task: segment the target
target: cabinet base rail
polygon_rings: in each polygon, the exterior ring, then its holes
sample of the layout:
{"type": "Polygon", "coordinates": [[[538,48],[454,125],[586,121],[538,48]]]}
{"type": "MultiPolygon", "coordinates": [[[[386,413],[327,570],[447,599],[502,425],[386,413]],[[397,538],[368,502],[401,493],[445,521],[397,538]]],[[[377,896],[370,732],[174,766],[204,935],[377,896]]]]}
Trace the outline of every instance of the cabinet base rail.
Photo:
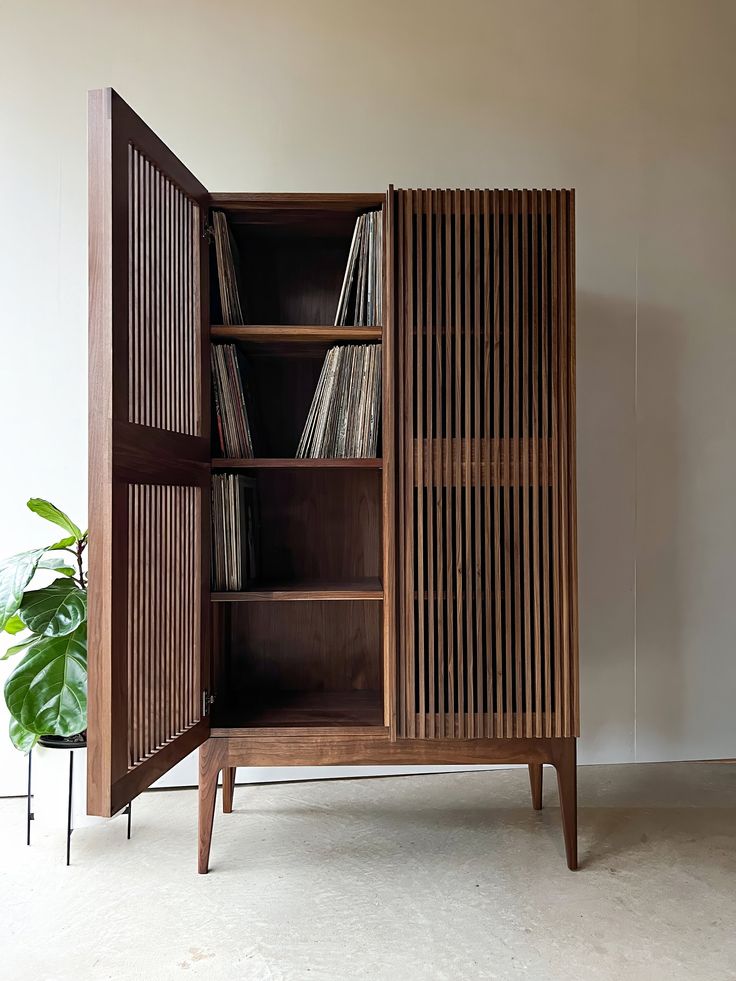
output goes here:
{"type": "Polygon", "coordinates": [[[388,740],[388,730],[379,729],[375,734],[336,734],[334,730],[305,732],[296,730],[285,739],[262,730],[258,734],[209,738],[199,749],[199,806],[198,871],[202,874],[208,873],[219,773],[223,775],[223,812],[232,813],[236,766],[400,765],[505,764],[528,764],[533,808],[542,808],[542,776],[544,763],[556,769],[563,835],[568,869],[578,869],[577,838],[577,773],[575,737],[456,740],[422,740],[410,739],[388,740]]]}

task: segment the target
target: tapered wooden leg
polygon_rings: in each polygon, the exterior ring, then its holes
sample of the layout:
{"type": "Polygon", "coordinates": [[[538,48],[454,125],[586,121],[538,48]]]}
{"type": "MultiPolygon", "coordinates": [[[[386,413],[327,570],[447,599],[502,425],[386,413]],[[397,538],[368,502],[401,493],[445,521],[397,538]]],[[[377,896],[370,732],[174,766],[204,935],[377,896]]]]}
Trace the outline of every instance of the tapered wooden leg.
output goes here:
{"type": "Polygon", "coordinates": [[[528,766],[532,800],[534,810],[542,810],[543,767],[542,763],[530,763],[528,766]]]}
{"type": "Polygon", "coordinates": [[[557,775],[563,833],[568,867],[572,870],[578,869],[577,828],[577,778],[576,755],[576,739],[572,737],[560,739],[555,755],[554,765],[557,771],[557,775]]]}
{"type": "Polygon", "coordinates": [[[235,783],[236,767],[224,767],[222,773],[223,812],[224,813],[232,813],[233,807],[233,799],[235,783]]]}
{"type": "Polygon", "coordinates": [[[203,875],[208,872],[210,851],[217,790],[218,777],[222,762],[220,748],[216,744],[217,740],[209,739],[199,749],[199,812],[198,835],[198,872],[203,875]]]}

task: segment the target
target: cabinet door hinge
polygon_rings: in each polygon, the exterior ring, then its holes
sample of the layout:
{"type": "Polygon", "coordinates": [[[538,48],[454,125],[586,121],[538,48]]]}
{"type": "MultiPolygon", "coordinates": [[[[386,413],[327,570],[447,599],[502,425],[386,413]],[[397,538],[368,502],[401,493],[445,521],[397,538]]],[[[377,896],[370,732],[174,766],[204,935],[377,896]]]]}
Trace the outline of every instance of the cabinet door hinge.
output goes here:
{"type": "Polygon", "coordinates": [[[215,695],[210,693],[206,688],[202,693],[202,717],[209,715],[211,707],[215,700],[215,695]]]}

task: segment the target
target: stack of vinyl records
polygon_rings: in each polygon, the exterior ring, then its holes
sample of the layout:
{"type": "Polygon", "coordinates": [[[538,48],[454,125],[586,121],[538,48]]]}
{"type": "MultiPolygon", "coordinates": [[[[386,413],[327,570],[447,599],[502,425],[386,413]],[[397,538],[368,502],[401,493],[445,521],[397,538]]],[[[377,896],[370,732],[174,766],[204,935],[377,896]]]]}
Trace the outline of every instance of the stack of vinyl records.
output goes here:
{"type": "Polygon", "coordinates": [[[222,313],[222,322],[226,325],[239,325],[245,323],[238,275],[239,267],[237,252],[234,240],[229,230],[225,213],[216,211],[212,213],[217,267],[222,313]]]}
{"type": "Polygon", "coordinates": [[[258,514],[256,480],[241,475],[227,474],[219,475],[212,475],[212,588],[218,591],[242,591],[256,578],[258,554],[258,514]]]}
{"type": "Polygon", "coordinates": [[[215,418],[220,448],[223,456],[229,458],[251,458],[255,455],[249,414],[250,394],[246,381],[248,370],[247,363],[234,344],[220,344],[212,346],[212,371],[215,418]]]}
{"type": "Polygon", "coordinates": [[[359,345],[337,345],[328,349],[302,436],[296,454],[298,458],[343,458],[376,457],[380,418],[381,376],[381,344],[364,344],[359,345]]]}
{"type": "Polygon", "coordinates": [[[382,211],[375,211],[361,215],[356,222],[336,314],[335,325],[380,326],[382,322],[382,300],[383,234],[382,211]]]}

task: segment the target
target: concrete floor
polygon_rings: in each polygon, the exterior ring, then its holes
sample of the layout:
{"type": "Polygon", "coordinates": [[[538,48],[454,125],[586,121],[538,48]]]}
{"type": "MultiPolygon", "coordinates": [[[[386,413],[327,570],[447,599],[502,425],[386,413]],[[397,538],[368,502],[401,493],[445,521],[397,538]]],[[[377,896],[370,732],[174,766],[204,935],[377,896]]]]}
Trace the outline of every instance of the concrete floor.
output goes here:
{"type": "Polygon", "coordinates": [[[203,978],[213,979],[388,979],[601,979],[662,981],[736,979],[736,767],[719,763],[583,767],[579,773],[581,870],[571,874],[565,867],[554,773],[545,767],[545,811],[531,810],[526,772],[518,770],[236,788],[234,814],[216,815],[211,874],[203,878],[195,874],[196,793],[190,790],[147,793],[135,803],[133,839],[127,843],[122,820],[75,831],[71,869],[63,864],[64,834],[40,833],[31,848],[24,847],[24,800],[0,800],[0,975],[14,981],[203,978]]]}

